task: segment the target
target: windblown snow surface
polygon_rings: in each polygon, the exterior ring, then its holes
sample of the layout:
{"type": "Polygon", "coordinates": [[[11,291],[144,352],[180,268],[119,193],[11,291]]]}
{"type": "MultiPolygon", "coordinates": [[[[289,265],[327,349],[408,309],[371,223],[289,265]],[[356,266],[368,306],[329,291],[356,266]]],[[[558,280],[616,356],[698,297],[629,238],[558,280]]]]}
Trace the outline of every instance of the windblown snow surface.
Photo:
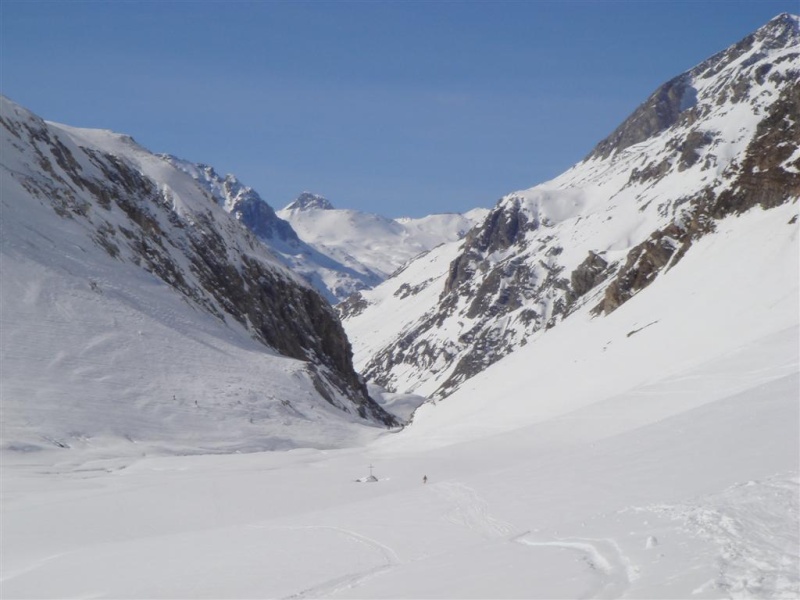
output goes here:
{"type": "MultiPolygon", "coordinates": [[[[798,508],[800,417],[798,409],[798,227],[796,203],[726,219],[668,273],[610,315],[593,319],[582,310],[477,376],[443,402],[424,405],[404,432],[379,434],[348,449],[167,457],[143,448],[140,456],[93,453],[90,448],[2,452],[2,597],[7,598],[716,598],[796,598],[800,594],[798,508]],[[378,482],[361,484],[372,464],[378,482]]],[[[225,355],[208,351],[199,332],[181,349],[180,360],[196,362],[205,373],[193,386],[218,382],[225,355]]],[[[13,364],[33,383],[40,370],[56,366],[13,364]]],[[[132,322],[122,332],[143,345],[132,322]]],[[[111,372],[96,363],[97,374],[111,372]]]]}

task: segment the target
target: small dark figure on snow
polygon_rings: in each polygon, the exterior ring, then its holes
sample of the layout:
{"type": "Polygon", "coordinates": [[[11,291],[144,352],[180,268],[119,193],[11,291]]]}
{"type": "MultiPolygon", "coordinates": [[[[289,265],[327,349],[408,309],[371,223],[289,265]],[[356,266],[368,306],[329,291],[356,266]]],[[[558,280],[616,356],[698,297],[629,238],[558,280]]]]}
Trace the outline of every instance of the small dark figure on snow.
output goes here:
{"type": "Polygon", "coordinates": [[[423,484],[426,484],[428,479],[426,474],[425,476],[424,474],[423,479],[423,484]]]}

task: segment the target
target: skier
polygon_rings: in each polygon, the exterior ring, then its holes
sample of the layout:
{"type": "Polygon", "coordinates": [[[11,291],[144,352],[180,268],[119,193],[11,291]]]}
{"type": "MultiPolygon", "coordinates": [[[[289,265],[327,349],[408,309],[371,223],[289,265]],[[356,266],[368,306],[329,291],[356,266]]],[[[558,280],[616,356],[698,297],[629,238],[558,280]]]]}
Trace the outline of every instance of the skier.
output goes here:
{"type": "Polygon", "coordinates": [[[426,484],[428,479],[426,474],[425,476],[424,474],[423,479],[423,484],[426,484]]]}

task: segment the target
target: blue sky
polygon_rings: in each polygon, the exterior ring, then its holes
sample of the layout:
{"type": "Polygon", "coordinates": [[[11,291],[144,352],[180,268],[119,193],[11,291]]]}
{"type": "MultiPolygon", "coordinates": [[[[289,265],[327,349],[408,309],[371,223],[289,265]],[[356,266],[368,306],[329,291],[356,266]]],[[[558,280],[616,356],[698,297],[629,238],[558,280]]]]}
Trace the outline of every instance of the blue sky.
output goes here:
{"type": "Polygon", "coordinates": [[[235,174],[277,209],[304,190],[322,193],[336,205],[393,216],[413,216],[491,206],[501,195],[548,180],[581,159],[660,84],[735,42],[781,12],[800,12],[798,0],[698,1],[658,1],[402,2],[126,1],[102,2],[62,0],[55,2],[1,0],[0,7],[0,85],[2,93],[48,120],[127,133],[155,152],[166,152],[235,174]]]}

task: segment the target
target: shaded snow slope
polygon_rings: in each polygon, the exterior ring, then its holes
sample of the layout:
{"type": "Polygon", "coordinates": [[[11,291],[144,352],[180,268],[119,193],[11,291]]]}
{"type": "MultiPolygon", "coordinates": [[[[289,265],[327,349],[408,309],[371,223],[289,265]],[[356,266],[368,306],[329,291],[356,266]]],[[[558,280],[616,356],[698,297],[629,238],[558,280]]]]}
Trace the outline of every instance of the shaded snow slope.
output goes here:
{"type": "Polygon", "coordinates": [[[145,448],[164,446],[165,451],[192,452],[308,446],[329,446],[352,441],[362,425],[387,420],[352,368],[349,346],[331,306],[213,202],[194,180],[136,144],[128,136],[48,124],[3,97],[2,102],[2,215],[0,222],[0,267],[2,271],[2,439],[4,448],[23,452],[49,446],[92,447],[123,443],[122,452],[139,454],[145,448]]]}
{"type": "MultiPolygon", "coordinates": [[[[659,88],[626,123],[586,159],[552,181],[504,197],[449,255],[449,265],[439,257],[447,252],[425,255],[379,288],[352,299],[339,309],[356,349],[356,362],[368,379],[390,390],[445,397],[476,375],[587,305],[598,315],[608,315],[662,278],[671,278],[673,267],[693,252],[696,242],[717,229],[725,217],[792,203],[800,196],[800,30],[796,16],[781,15],[741,42],[659,88]],[[373,323],[388,324],[376,334],[373,323]]],[[[726,292],[727,302],[738,303],[738,290],[734,283],[726,292]]],[[[763,235],[788,236],[785,227],[763,235]]]]}

